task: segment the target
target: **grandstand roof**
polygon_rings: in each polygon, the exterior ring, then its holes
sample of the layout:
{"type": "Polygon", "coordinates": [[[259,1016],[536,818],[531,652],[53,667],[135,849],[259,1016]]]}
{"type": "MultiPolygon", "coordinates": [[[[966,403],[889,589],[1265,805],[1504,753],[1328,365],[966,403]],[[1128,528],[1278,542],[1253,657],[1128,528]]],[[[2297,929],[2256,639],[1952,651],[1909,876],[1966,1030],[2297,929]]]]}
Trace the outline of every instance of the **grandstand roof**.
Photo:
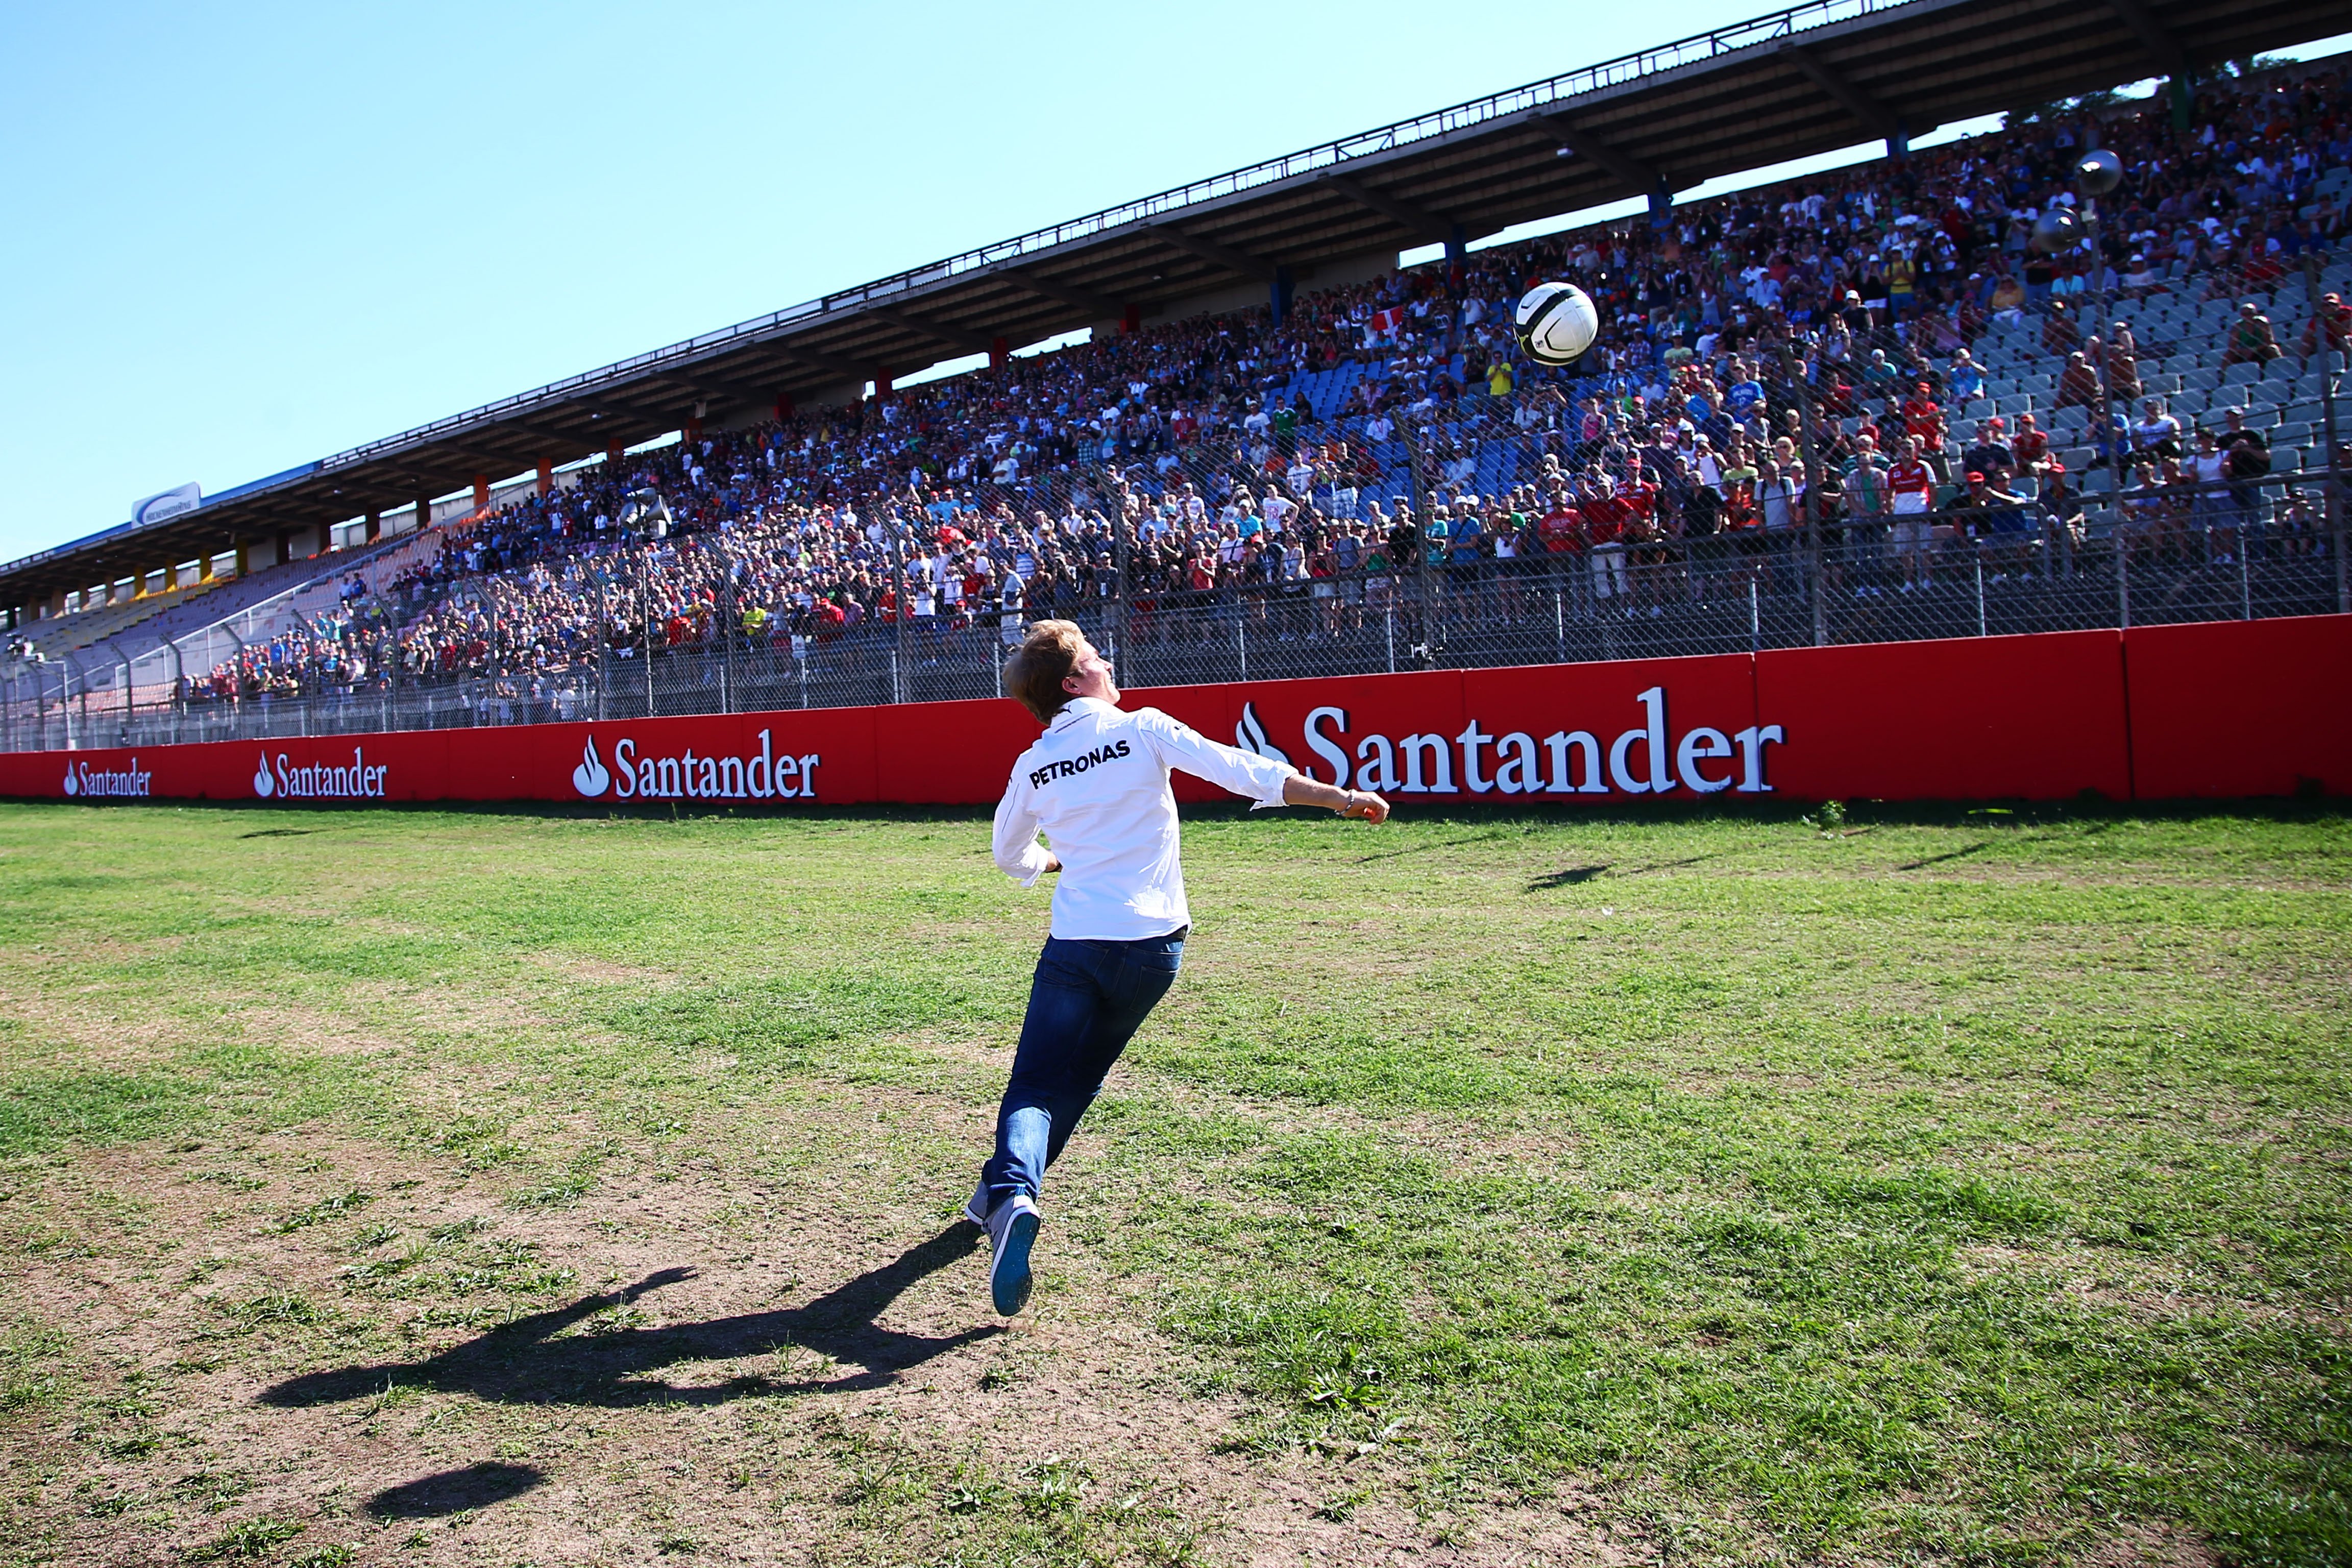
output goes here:
{"type": "Polygon", "coordinates": [[[336,522],[526,470],[542,458],[559,463],[675,431],[699,405],[713,415],[988,350],[1177,303],[1286,271],[1308,289],[1317,265],[1463,235],[1474,239],[1527,221],[1836,149],[1907,127],[1913,131],[2305,42],[2342,27],[2334,0],[2237,0],[2226,7],[2169,0],[1811,0],[1807,4],[1219,175],[838,292],[390,437],[207,499],[196,510],[144,529],[117,528],[0,567],[0,604],[20,604],[290,529],[336,522]]]}

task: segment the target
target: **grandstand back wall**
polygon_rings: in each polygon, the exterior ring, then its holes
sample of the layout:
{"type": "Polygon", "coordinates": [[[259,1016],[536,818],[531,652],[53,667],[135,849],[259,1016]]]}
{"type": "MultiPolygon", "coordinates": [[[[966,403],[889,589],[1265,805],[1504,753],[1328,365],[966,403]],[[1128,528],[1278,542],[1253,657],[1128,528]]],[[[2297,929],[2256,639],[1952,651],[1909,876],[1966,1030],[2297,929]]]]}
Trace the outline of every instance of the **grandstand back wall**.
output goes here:
{"type": "MultiPolygon", "coordinates": [[[[1131,693],[1128,706],[1157,705],[1214,737],[1284,757],[1318,776],[1387,792],[1402,802],[1619,804],[1648,797],[1929,800],[2228,797],[2352,793],[2352,713],[2339,677],[2352,663],[2352,616],[2332,616],[1656,659],[1149,689],[1131,693]]],[[[992,804],[1037,727],[1008,700],[300,738],[147,748],[0,754],[0,794],[89,802],[165,799],[353,805],[397,801],[698,802],[752,805],[992,804]]],[[[1179,776],[1181,798],[1219,799],[1214,789],[1179,776]]]]}

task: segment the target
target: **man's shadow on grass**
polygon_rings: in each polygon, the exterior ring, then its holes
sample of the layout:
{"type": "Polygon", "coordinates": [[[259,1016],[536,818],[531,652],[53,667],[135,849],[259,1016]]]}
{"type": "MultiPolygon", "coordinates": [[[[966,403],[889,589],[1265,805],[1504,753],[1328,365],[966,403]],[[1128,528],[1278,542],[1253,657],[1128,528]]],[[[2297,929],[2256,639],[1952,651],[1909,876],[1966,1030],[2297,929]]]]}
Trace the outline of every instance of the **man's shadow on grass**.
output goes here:
{"type": "Polygon", "coordinates": [[[874,1320],[919,1280],[970,1256],[979,1245],[979,1229],[961,1220],[887,1265],[864,1274],[803,1306],[657,1328],[609,1327],[564,1331],[602,1311],[631,1303],[648,1291],[693,1277],[690,1268],[667,1268],[623,1289],[513,1321],[423,1360],[321,1371],[293,1377],[262,1391],[260,1404],[283,1407],[306,1407],[353,1400],[401,1387],[470,1394],[496,1403],[631,1406],[647,1404],[714,1405],[746,1396],[814,1392],[846,1392],[887,1385],[908,1370],[954,1349],[1003,1331],[994,1324],[941,1337],[884,1330],[874,1320]],[[735,1359],[784,1351],[787,1371],[805,1353],[863,1369],[843,1376],[823,1364],[785,1382],[751,1374],[708,1386],[678,1387],[653,1373],[676,1363],[735,1359]]]}

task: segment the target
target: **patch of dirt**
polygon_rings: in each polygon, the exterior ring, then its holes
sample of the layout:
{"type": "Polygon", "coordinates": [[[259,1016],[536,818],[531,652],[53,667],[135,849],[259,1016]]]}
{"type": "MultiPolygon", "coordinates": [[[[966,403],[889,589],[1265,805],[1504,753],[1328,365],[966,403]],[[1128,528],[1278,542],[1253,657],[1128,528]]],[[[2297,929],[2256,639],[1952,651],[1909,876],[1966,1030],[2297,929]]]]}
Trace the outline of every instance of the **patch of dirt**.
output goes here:
{"type": "Polygon", "coordinates": [[[674,973],[613,960],[589,957],[551,950],[541,950],[530,954],[531,963],[567,981],[599,985],[624,985],[656,992],[673,990],[682,983],[681,977],[674,973]]]}
{"type": "Polygon", "coordinates": [[[2169,1526],[2132,1523],[2113,1524],[2111,1538],[2089,1549],[2081,1561],[2085,1568],[2215,1568],[2223,1560],[2207,1545],[2169,1526]]]}
{"type": "MultiPolygon", "coordinates": [[[[14,1528],[53,1563],[165,1565],[226,1539],[303,1527],[275,1556],[347,1542],[360,1563],[603,1563],[691,1552],[698,1561],[757,1563],[899,1562],[1045,1531],[1129,1561],[1190,1542],[1206,1563],[1566,1563],[1647,1561],[1643,1544],[1565,1507],[1483,1508],[1447,1521],[1416,1519],[1387,1487],[1308,1456],[1264,1460],[1220,1448],[1241,1413],[1234,1398],[1187,1393],[1180,1352],[1154,1330],[1154,1283],[1092,1275],[1083,1247],[1047,1253],[1032,1311],[1008,1322],[987,1310],[984,1248],[974,1228],[919,1206],[843,1207],[825,1166],[760,1174],[719,1159],[666,1171],[623,1158],[569,1207],[517,1207],[522,1177],[301,1131],[210,1146],[188,1143],[92,1152],[30,1172],[0,1215],[20,1264],[0,1277],[0,1317],[69,1330],[73,1380],[57,1398],[0,1417],[0,1453],[22,1486],[14,1528]]],[[[804,1113],[803,1136],[871,1131],[869,1102],[804,1113]]],[[[970,1135],[978,1113],[940,1105],[929,1131],[970,1135]]]]}

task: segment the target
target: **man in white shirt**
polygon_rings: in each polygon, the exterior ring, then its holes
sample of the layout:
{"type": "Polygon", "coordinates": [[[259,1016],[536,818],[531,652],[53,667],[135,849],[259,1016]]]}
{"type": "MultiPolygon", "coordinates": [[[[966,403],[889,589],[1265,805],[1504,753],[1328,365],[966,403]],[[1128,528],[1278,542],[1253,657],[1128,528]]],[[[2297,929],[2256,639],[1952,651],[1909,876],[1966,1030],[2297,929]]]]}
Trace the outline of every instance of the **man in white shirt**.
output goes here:
{"type": "Polygon", "coordinates": [[[1028,1010],[998,1120],[995,1150],[964,1213],[992,1238],[992,1301],[1003,1315],[1018,1313],[1031,1292],[1030,1252],[1041,1221],[1035,1202],[1044,1176],[1133,1034],[1175,980],[1190,921],[1180,860],[1180,826],[1169,773],[1178,767],[1265,805],[1311,805],[1378,824],[1390,811],[1381,795],[1320,784],[1282,763],[1215,742],[1154,708],[1122,712],[1110,665],[1070,621],[1036,622],[1004,671],[1005,689],[1047,728],[1016,763],[993,823],[994,861],[1025,888],[1056,872],[1050,935],[1037,963],[1028,1010]]]}

